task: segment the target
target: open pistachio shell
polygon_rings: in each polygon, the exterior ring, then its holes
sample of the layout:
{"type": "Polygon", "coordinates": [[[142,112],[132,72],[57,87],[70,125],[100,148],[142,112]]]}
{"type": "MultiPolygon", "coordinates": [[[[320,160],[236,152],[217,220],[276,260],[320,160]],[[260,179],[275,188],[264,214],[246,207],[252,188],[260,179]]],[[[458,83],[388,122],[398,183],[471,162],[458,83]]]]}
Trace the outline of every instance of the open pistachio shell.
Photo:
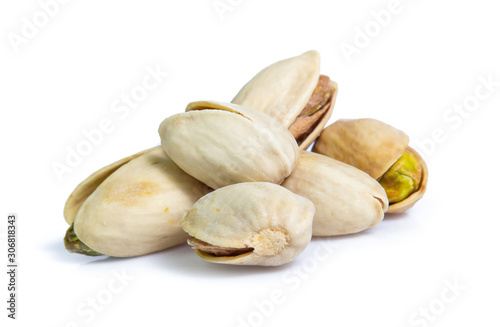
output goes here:
{"type": "Polygon", "coordinates": [[[314,120],[313,125],[307,127],[309,131],[305,139],[298,139],[299,149],[306,150],[318,137],[328,121],[332,114],[336,99],[338,91],[338,86],[336,82],[330,81],[329,84],[330,88],[330,92],[327,96],[329,97],[328,101],[325,106],[327,111],[322,112],[318,112],[308,117],[298,118],[294,124],[288,128],[292,130],[297,126],[306,126],[309,124],[308,120],[314,120]],[[313,116],[322,115],[318,120],[313,116]],[[300,118],[301,122],[298,121],[300,118]]]}
{"type": "Polygon", "coordinates": [[[269,182],[279,184],[290,174],[295,167],[298,156],[298,150],[296,142],[290,132],[279,122],[264,113],[257,110],[230,103],[199,101],[188,105],[186,112],[169,117],[162,122],[159,128],[159,132],[162,142],[162,147],[170,158],[187,173],[215,189],[232,184],[244,182],[269,182]]]}
{"type": "Polygon", "coordinates": [[[379,180],[403,155],[407,151],[413,154],[421,169],[420,183],[415,191],[403,200],[390,204],[387,213],[400,213],[410,208],[422,197],[426,190],[428,174],[428,169],[422,157],[414,150],[408,146],[409,138],[405,133],[389,125],[374,119],[353,119],[349,120],[339,120],[327,127],[322,133],[316,142],[313,151],[333,158],[363,170],[375,179],[379,180]]]}
{"type": "Polygon", "coordinates": [[[313,223],[313,236],[330,236],[347,234],[359,232],[375,225],[381,222],[388,207],[388,200],[385,191],[378,182],[362,171],[354,167],[320,154],[304,151],[300,151],[298,164],[293,172],[281,185],[293,192],[309,199],[314,203],[316,210],[313,223]]]}
{"type": "Polygon", "coordinates": [[[403,154],[409,143],[409,137],[403,132],[393,127],[375,119],[342,119],[335,122],[324,129],[314,146],[313,151],[330,157],[353,166],[367,173],[375,179],[380,178],[397,160],[403,154]]]}
{"type": "Polygon", "coordinates": [[[117,257],[137,256],[162,250],[186,242],[187,235],[180,226],[180,220],[185,211],[189,209],[200,197],[207,193],[210,189],[181,170],[164,152],[160,147],[156,147],[131,160],[119,168],[106,178],[83,203],[78,211],[73,224],[76,236],[89,248],[100,253],[117,257]]]}
{"type": "Polygon", "coordinates": [[[231,102],[240,104],[260,110],[264,111],[280,121],[287,127],[293,123],[308,101],[318,81],[320,74],[320,54],[316,51],[309,51],[301,55],[283,60],[277,62],[263,69],[244,86],[234,98],[231,102]]]}
{"type": "MultiPolygon", "coordinates": [[[[318,51],[309,51],[301,55],[279,61],[263,69],[244,86],[234,98],[232,102],[257,109],[266,113],[280,121],[285,127],[290,128],[298,119],[314,92],[320,78],[320,57],[318,51]]],[[[324,105],[325,110],[318,113],[314,118],[311,113],[297,125],[308,125],[307,138],[298,140],[300,149],[306,149],[317,137],[331,116],[336,99],[338,86],[335,82],[329,81],[330,91],[323,95],[329,99],[324,105]]]]}
{"type": "Polygon", "coordinates": [[[411,208],[424,194],[427,188],[428,176],[428,168],[425,162],[418,152],[411,147],[407,147],[406,151],[408,151],[416,157],[420,164],[422,169],[421,170],[422,174],[420,184],[417,190],[410,195],[410,196],[403,200],[399,202],[390,205],[387,213],[401,213],[411,208]]]}
{"type": "Polygon", "coordinates": [[[197,254],[203,259],[211,262],[227,264],[275,266],[284,264],[291,261],[301,253],[310,241],[312,224],[314,213],[314,205],[310,200],[295,194],[276,184],[256,182],[235,184],[218,189],[201,198],[184,216],[181,221],[182,228],[194,238],[188,242],[195,248],[197,254]]]}
{"type": "Polygon", "coordinates": [[[109,165],[102,168],[95,172],[79,184],[70,195],[66,201],[63,214],[66,221],[71,226],[82,204],[95,189],[110,175],[119,168],[133,159],[143,154],[152,150],[153,149],[148,149],[135,154],[119,160],[109,165]]]}

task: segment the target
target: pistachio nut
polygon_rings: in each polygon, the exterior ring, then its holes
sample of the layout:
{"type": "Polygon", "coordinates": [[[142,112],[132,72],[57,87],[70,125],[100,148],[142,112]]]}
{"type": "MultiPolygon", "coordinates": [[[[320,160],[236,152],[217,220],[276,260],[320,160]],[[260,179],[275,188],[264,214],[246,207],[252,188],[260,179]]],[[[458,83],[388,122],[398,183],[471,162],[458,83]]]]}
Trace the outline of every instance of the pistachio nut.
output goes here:
{"type": "Polygon", "coordinates": [[[279,184],[291,173],[296,164],[298,156],[297,144],[289,131],[273,118],[260,111],[235,104],[204,101],[190,103],[186,108],[186,112],[169,117],[162,122],[159,128],[161,139],[162,147],[170,158],[187,173],[211,187],[215,189],[232,184],[244,182],[270,182],[279,184]]]}
{"type": "Polygon", "coordinates": [[[216,190],[199,199],[183,217],[181,221],[182,228],[194,238],[187,241],[195,250],[198,256],[207,261],[226,264],[275,266],[284,264],[291,261],[303,251],[310,241],[313,217],[315,209],[313,204],[310,200],[295,194],[276,184],[261,182],[251,182],[231,185],[216,190]]]}
{"type": "Polygon", "coordinates": [[[316,142],[312,151],[323,154],[363,170],[382,184],[387,192],[390,202],[388,213],[400,213],[409,209],[422,197],[426,190],[428,175],[428,169],[424,160],[415,150],[408,146],[409,138],[405,133],[393,127],[375,119],[346,119],[337,121],[326,128],[324,130],[316,142]]]}
{"type": "Polygon", "coordinates": [[[386,193],[379,183],[361,170],[326,156],[319,154],[301,150],[299,154],[299,160],[295,170],[281,185],[291,191],[309,199],[314,203],[316,210],[313,222],[313,236],[330,236],[347,234],[359,232],[380,223],[383,219],[388,206],[388,201],[386,193]]]}
{"type": "Polygon", "coordinates": [[[142,155],[147,152],[151,151],[153,149],[147,149],[117,161],[100,169],[92,174],[78,185],[70,195],[65,203],[63,215],[67,223],[71,226],[83,202],[88,198],[103,181],[119,168],[133,159],[142,155]]]}
{"type": "Polygon", "coordinates": [[[137,256],[162,250],[185,242],[189,236],[180,227],[180,218],[199,198],[211,190],[205,185],[184,172],[169,158],[160,147],[155,147],[106,167],[95,173],[77,187],[66,203],[66,219],[71,225],[65,239],[65,245],[69,251],[90,255],[104,254],[117,257],[137,256]],[[70,216],[76,211],[75,217],[70,216]]]}
{"type": "Polygon", "coordinates": [[[337,94],[337,84],[324,75],[320,75],[320,54],[316,51],[309,51],[301,55],[279,61],[263,69],[244,86],[231,102],[254,108],[262,111],[277,119],[291,131],[301,149],[306,149],[318,136],[332,114],[337,94]]]}

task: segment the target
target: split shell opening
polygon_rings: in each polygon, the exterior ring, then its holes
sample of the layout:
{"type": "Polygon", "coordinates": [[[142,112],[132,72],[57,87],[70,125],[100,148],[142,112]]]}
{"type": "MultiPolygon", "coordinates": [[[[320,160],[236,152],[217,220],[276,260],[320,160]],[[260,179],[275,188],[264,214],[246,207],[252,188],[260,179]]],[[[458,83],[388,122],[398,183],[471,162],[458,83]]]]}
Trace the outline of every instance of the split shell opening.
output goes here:
{"type": "Polygon", "coordinates": [[[181,220],[181,227],[195,239],[188,241],[202,259],[212,262],[227,264],[273,266],[285,264],[293,260],[306,248],[312,237],[312,226],[315,209],[311,201],[288,190],[276,184],[259,182],[236,184],[220,188],[206,195],[197,201],[181,220]]]}

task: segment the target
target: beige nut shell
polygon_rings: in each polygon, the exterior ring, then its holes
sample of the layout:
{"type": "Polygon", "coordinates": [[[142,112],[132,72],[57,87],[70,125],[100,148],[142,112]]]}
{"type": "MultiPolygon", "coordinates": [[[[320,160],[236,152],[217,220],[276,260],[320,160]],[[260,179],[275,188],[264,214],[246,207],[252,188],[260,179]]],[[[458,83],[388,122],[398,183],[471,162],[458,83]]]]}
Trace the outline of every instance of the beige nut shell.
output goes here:
{"type": "Polygon", "coordinates": [[[180,228],[180,220],[185,211],[189,209],[200,197],[210,191],[208,187],[182,171],[173,161],[169,159],[160,147],[156,147],[131,160],[116,170],[103,181],[84,202],[79,209],[74,222],[74,230],[79,239],[92,249],[103,254],[118,257],[131,257],[159,251],[185,242],[189,236],[180,228]]]}
{"type": "Polygon", "coordinates": [[[261,110],[280,121],[287,127],[291,125],[307,103],[318,81],[320,74],[320,56],[318,52],[313,50],[298,56],[279,61],[263,69],[245,85],[233,99],[231,102],[261,110]]]}
{"type": "Polygon", "coordinates": [[[209,101],[199,101],[188,105],[186,112],[169,117],[162,122],[159,128],[162,143],[162,147],[170,158],[186,172],[214,189],[240,182],[269,182],[279,184],[292,172],[295,167],[298,157],[298,149],[296,141],[288,130],[279,122],[264,113],[254,109],[234,104],[209,101]]]}
{"type": "MultiPolygon", "coordinates": [[[[313,50],[298,56],[279,61],[263,69],[245,85],[233,99],[232,103],[239,104],[257,109],[266,113],[278,120],[286,127],[290,127],[306,105],[316,86],[320,75],[320,56],[318,52],[313,50]]],[[[306,149],[318,136],[326,124],[332,113],[336,98],[338,88],[337,83],[331,81],[331,100],[330,107],[307,138],[299,144],[299,149],[306,149]]]]}
{"type": "Polygon", "coordinates": [[[235,184],[214,191],[201,198],[184,216],[181,221],[182,228],[193,237],[216,246],[235,248],[253,248],[253,251],[235,256],[227,256],[219,257],[199,250],[195,250],[199,256],[207,261],[226,264],[275,266],[284,264],[294,259],[303,251],[310,241],[314,209],[313,203],[309,200],[293,193],[278,185],[267,183],[256,182],[235,184]]]}
{"type": "Polygon", "coordinates": [[[409,138],[405,133],[389,125],[374,119],[356,119],[352,120],[340,120],[326,127],[316,142],[313,151],[336,159],[358,168],[370,174],[373,178],[378,179],[403,155],[404,151],[409,151],[416,157],[422,168],[422,176],[419,188],[407,198],[397,203],[390,204],[387,213],[401,213],[409,209],[421,198],[427,189],[428,175],[428,168],[424,160],[415,150],[408,146],[409,138]]]}
{"type": "Polygon", "coordinates": [[[98,170],[88,177],[77,186],[70,195],[65,203],[63,215],[67,223],[71,226],[82,204],[106,178],[119,168],[133,159],[140,156],[145,153],[150,151],[153,149],[147,149],[117,161],[98,170]]]}
{"type": "Polygon", "coordinates": [[[313,236],[331,236],[355,233],[376,225],[382,221],[388,206],[388,199],[385,191],[379,183],[361,170],[323,155],[300,150],[299,160],[296,169],[282,184],[282,186],[299,195],[306,197],[314,203],[316,210],[313,223],[313,236]]]}
{"type": "Polygon", "coordinates": [[[314,146],[313,151],[330,157],[353,166],[367,173],[375,179],[379,178],[401,157],[408,145],[409,141],[409,137],[403,132],[389,125],[377,120],[376,119],[342,119],[335,122],[324,129],[314,146]]]}

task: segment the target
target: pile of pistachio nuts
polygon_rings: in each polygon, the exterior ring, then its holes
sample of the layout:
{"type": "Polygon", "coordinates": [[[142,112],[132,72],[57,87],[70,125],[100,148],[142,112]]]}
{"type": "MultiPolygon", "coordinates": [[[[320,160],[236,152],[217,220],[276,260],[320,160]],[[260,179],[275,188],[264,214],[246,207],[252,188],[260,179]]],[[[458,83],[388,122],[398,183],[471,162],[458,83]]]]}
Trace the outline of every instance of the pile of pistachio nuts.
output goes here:
{"type": "Polygon", "coordinates": [[[274,266],[290,262],[304,250],[313,236],[333,236],[360,232],[381,222],[386,213],[400,213],[412,207],[425,193],[428,173],[426,164],[418,153],[408,146],[409,137],[401,131],[375,119],[338,120],[324,129],[332,113],[337,93],[337,84],[324,75],[320,75],[320,56],[315,50],[274,63],[261,71],[243,87],[231,102],[201,101],[189,103],[184,112],[166,118],[159,126],[161,145],[135,154],[111,164],[94,173],[76,187],[65,204],[64,217],[70,226],[64,238],[65,247],[71,252],[89,255],[105,255],[117,257],[132,257],[159,251],[188,242],[201,259],[216,263],[274,266]],[[312,151],[305,151],[315,141],[312,151]]]}

